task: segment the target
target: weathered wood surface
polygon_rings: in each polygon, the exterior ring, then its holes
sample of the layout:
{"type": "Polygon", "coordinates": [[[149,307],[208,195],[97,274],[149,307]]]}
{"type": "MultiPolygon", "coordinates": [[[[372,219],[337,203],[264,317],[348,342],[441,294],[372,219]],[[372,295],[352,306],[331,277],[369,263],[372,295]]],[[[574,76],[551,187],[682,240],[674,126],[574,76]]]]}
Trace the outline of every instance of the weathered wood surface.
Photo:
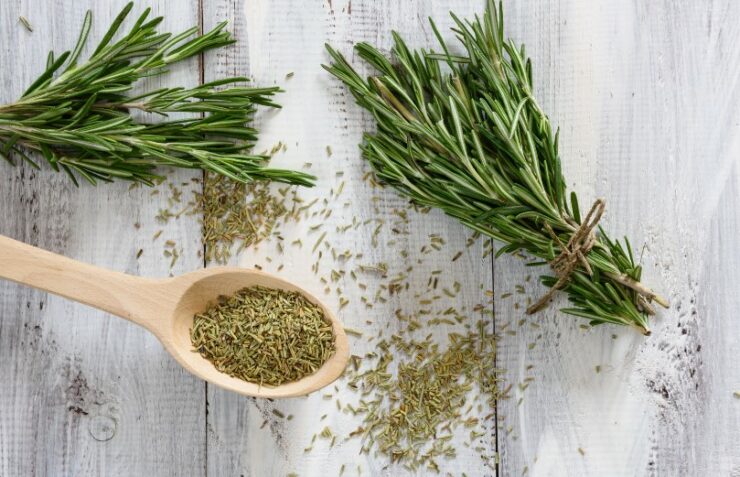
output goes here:
{"type": "MultiPolygon", "coordinates": [[[[735,239],[740,226],[736,205],[740,199],[738,152],[740,50],[734,45],[740,29],[740,6],[731,1],[617,3],[585,0],[505,2],[508,34],[526,44],[533,59],[538,98],[555,123],[561,125],[561,153],[568,179],[585,201],[604,196],[609,207],[604,223],[615,236],[625,234],[644,249],[645,280],[669,296],[674,307],[653,322],[653,335],[646,339],[629,330],[607,327],[583,330],[579,320],[549,310],[531,318],[523,315],[523,296],[500,297],[521,283],[529,296],[543,292],[518,259],[507,257],[483,260],[480,244],[451,265],[450,256],[464,247],[470,232],[438,214],[412,216],[407,235],[395,236],[386,225],[372,245],[373,224],[341,235],[332,232],[353,218],[392,221],[405,202],[391,191],[375,189],[362,180],[365,169],[356,146],[370,120],[322,69],[324,41],[349,54],[352,43],[364,40],[389,47],[391,28],[399,31],[415,46],[434,41],[425,19],[432,15],[444,28],[448,9],[466,17],[482,9],[482,1],[423,1],[159,0],[149,2],[171,31],[229,19],[239,44],[175,70],[167,81],[191,84],[229,74],[251,75],[257,84],[281,84],[283,111],[260,117],[261,150],[283,140],[288,148],[274,162],[300,169],[307,161],[319,179],[316,189],[300,191],[303,199],[324,198],[346,180],[342,196],[330,202],[330,218],[315,217],[281,227],[287,242],[302,237],[304,248],[286,246],[282,256],[271,242],[245,252],[231,262],[277,271],[321,294],[329,261],[314,275],[311,248],[319,234],[309,228],[322,221],[332,247],[364,252],[366,262],[386,262],[393,271],[407,266],[396,250],[418,251],[437,232],[448,244],[416,265],[409,282],[421,290],[431,269],[445,268],[447,281],[464,284],[455,306],[469,308],[482,301],[480,287],[496,286],[496,328],[503,330],[498,362],[513,385],[512,397],[499,403],[500,428],[480,444],[501,452],[500,475],[740,475],[740,399],[740,371],[735,365],[740,326],[732,313],[739,308],[740,255],[735,239]]],[[[325,424],[342,436],[358,424],[319,396],[275,402],[251,400],[208,386],[182,371],[151,336],[126,322],[52,296],[3,282],[0,290],[0,475],[335,475],[344,463],[349,474],[403,475],[380,457],[359,456],[357,442],[340,440],[333,449],[320,440],[309,454],[302,450],[325,424]],[[290,422],[274,416],[273,408],[295,416],[290,422]]],[[[184,216],[163,226],[154,219],[167,197],[122,184],[74,187],[53,172],[1,164],[0,233],[101,266],[151,276],[168,274],[169,264],[152,235],[161,228],[184,249],[174,273],[203,266],[197,217],[184,216]]],[[[49,2],[41,9],[35,2],[12,0],[0,2],[0,36],[3,46],[0,99],[12,101],[42,68],[48,48],[71,48],[85,10],[93,7],[96,20],[91,38],[98,38],[124,2],[96,0],[49,2]],[[31,34],[16,22],[25,14],[36,28],[31,34]]],[[[395,327],[394,309],[409,305],[401,295],[367,311],[350,283],[340,283],[351,302],[340,313],[347,325],[373,336],[380,328],[395,327]]],[[[443,464],[443,474],[495,475],[473,454],[443,464]]],[[[371,349],[371,342],[353,340],[357,355],[371,349]]],[[[199,175],[177,172],[177,183],[199,175]]]]}
{"type": "MultiPolygon", "coordinates": [[[[0,475],[193,475],[206,467],[204,383],[188,374],[165,352],[155,338],[132,324],[84,306],[2,281],[0,285],[0,441],[0,475]]],[[[74,187],[67,178],[44,167],[38,172],[23,164],[13,169],[3,162],[0,195],[0,233],[84,261],[130,273],[152,276],[167,276],[170,262],[162,256],[162,243],[153,244],[152,237],[161,226],[154,218],[159,209],[166,206],[164,195],[151,196],[146,187],[129,190],[127,184],[74,187]],[[137,250],[145,250],[137,261],[137,250]]],[[[0,3],[2,101],[13,101],[43,71],[47,51],[73,48],[86,10],[95,9],[91,39],[101,38],[125,1],[24,2],[12,0],[0,3]],[[35,29],[30,34],[18,22],[19,14],[28,17],[35,29]]],[[[177,273],[201,266],[199,230],[195,216],[168,225],[160,240],[175,239],[184,251],[173,272],[177,273]]],[[[181,0],[154,2],[154,13],[177,12],[166,16],[164,28],[182,30],[198,23],[197,9],[180,9],[181,0]]],[[[166,81],[198,84],[197,68],[176,68],[166,81]]],[[[188,180],[194,174],[179,172],[173,176],[178,181],[188,180]]]]}

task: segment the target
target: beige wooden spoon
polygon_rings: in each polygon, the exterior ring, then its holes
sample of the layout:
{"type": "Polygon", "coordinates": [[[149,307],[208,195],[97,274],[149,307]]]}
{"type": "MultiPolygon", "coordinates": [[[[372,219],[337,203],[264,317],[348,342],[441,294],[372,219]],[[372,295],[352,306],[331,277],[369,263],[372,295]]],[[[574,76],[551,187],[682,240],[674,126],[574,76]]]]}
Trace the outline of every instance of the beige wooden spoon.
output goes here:
{"type": "Polygon", "coordinates": [[[307,291],[287,281],[260,271],[228,267],[220,267],[203,269],[172,278],[156,279],[137,277],[89,265],[4,237],[0,235],[0,277],[50,292],[122,317],[147,329],[159,339],[166,349],[186,370],[207,381],[221,387],[244,395],[269,398],[280,398],[304,395],[328,385],[341,375],[349,359],[349,348],[346,335],[341,324],[329,308],[307,291]],[[198,353],[194,352],[189,337],[194,314],[202,311],[220,295],[230,295],[242,288],[254,285],[300,292],[310,301],[320,306],[332,324],[335,336],[336,352],[317,372],[300,380],[275,387],[260,386],[221,373],[198,353]]]}

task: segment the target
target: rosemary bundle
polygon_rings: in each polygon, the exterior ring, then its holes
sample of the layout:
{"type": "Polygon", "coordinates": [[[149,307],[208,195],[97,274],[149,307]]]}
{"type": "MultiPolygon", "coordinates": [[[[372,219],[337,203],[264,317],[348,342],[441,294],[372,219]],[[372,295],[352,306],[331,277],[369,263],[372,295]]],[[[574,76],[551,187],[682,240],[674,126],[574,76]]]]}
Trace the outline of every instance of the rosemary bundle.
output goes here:
{"type": "Polygon", "coordinates": [[[379,72],[365,81],[337,51],[326,45],[335,64],[324,67],[347,86],[360,106],[371,112],[377,123],[377,132],[365,134],[361,149],[378,177],[420,205],[437,207],[477,231],[505,243],[496,254],[525,252],[536,258],[530,265],[550,265],[556,276],[541,276],[541,281],[552,290],[528,310],[531,314],[546,305],[555,289],[566,290],[573,305],[561,311],[589,319],[592,325],[604,323],[632,325],[649,335],[648,316],[654,314],[653,301],[668,307],[667,301],[640,283],[642,268],[635,260],[629,241],[612,240],[598,224],[605,207],[603,201],[597,201],[583,220],[575,193],[567,194],[558,151],[558,136],[533,96],[532,67],[524,48],[504,39],[504,22],[501,7],[489,0],[484,16],[466,22],[451,13],[455,25],[453,29],[465,52],[454,55],[431,20],[431,25],[443,51],[410,50],[399,35],[394,32],[393,61],[367,42],[355,45],[358,55],[379,72]]]}
{"type": "Polygon", "coordinates": [[[150,9],[146,10],[119,39],[115,39],[134,4],[130,2],[116,18],[87,61],[79,61],[91,27],[92,14],[88,11],[77,43],[73,50],[57,55],[49,52],[46,69],[15,103],[0,105],[0,155],[14,165],[14,157],[19,157],[38,168],[30,153],[40,154],[54,170],[66,172],[77,185],[78,176],[92,183],[122,179],[149,184],[161,179],[154,169],[159,166],[203,169],[240,181],[264,179],[311,186],[313,177],[300,172],[265,168],[268,156],[248,153],[256,139],[256,131],[248,126],[257,105],[280,107],[271,100],[279,87],[257,88],[244,86],[245,78],[225,78],[192,88],[178,87],[131,92],[140,79],[166,74],[170,66],[214,48],[220,48],[234,43],[223,22],[208,33],[199,36],[196,26],[176,35],[156,31],[163,17],[149,18],[150,9]],[[140,116],[155,115],[164,121],[144,122],[134,117],[133,112],[141,112],[140,116]],[[169,119],[169,113],[187,113],[185,119],[169,119]]]}
{"type": "Polygon", "coordinates": [[[333,355],[335,350],[333,330],[320,307],[310,302],[299,293],[255,286],[243,289],[229,297],[220,297],[219,302],[202,313],[195,315],[191,335],[191,340],[195,350],[212,363],[220,371],[240,379],[262,385],[276,386],[287,382],[296,381],[315,372],[333,355]]]}

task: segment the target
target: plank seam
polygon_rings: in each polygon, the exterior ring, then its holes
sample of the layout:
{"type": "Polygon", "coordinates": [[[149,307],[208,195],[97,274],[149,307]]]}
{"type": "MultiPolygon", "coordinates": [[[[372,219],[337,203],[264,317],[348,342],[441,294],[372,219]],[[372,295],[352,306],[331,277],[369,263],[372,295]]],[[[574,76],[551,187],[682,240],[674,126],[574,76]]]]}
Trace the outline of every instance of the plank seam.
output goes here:
{"type": "MultiPolygon", "coordinates": [[[[493,427],[494,439],[495,465],[494,472],[497,477],[501,475],[500,470],[501,464],[499,450],[499,434],[498,430],[499,422],[498,414],[499,402],[498,396],[494,403],[493,416],[494,420],[493,427]]],[[[497,331],[496,328],[496,305],[495,294],[496,290],[495,269],[495,263],[496,261],[495,254],[492,254],[491,263],[491,270],[492,276],[491,280],[492,292],[491,306],[492,312],[492,329],[495,340],[497,331]]],[[[493,363],[494,369],[498,369],[498,346],[495,347],[496,351],[494,354],[494,361],[493,363]]]]}
{"type": "MultiPolygon", "coordinates": [[[[208,477],[208,454],[209,450],[208,433],[209,404],[208,399],[208,390],[209,392],[208,382],[204,382],[204,410],[205,414],[204,419],[204,476],[208,477]]],[[[198,16],[198,23],[200,34],[204,34],[204,0],[197,0],[198,16]]],[[[202,85],[205,83],[205,63],[204,52],[198,56],[199,68],[199,84],[202,85]]],[[[203,254],[203,268],[207,266],[206,255],[206,249],[205,240],[203,240],[202,248],[203,254]]],[[[204,187],[205,183],[205,170],[201,175],[202,179],[201,184],[201,193],[205,193],[204,187]]]]}

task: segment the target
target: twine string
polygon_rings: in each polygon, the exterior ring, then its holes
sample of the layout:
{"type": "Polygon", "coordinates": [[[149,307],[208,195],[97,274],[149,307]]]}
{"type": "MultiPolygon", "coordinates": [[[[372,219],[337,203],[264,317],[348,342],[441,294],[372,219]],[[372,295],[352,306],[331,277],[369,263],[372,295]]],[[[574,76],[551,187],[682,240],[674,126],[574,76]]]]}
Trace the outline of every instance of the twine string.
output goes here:
{"type": "Polygon", "coordinates": [[[605,209],[605,201],[597,198],[586,217],[566,244],[562,242],[549,224],[545,224],[545,228],[561,250],[560,254],[550,261],[550,266],[557,278],[556,282],[544,296],[527,308],[527,313],[532,314],[546,307],[556,292],[567,284],[575,270],[580,266],[591,276],[593,272],[586,258],[588,253],[596,243],[597,239],[594,230],[602,217],[605,209]]]}

